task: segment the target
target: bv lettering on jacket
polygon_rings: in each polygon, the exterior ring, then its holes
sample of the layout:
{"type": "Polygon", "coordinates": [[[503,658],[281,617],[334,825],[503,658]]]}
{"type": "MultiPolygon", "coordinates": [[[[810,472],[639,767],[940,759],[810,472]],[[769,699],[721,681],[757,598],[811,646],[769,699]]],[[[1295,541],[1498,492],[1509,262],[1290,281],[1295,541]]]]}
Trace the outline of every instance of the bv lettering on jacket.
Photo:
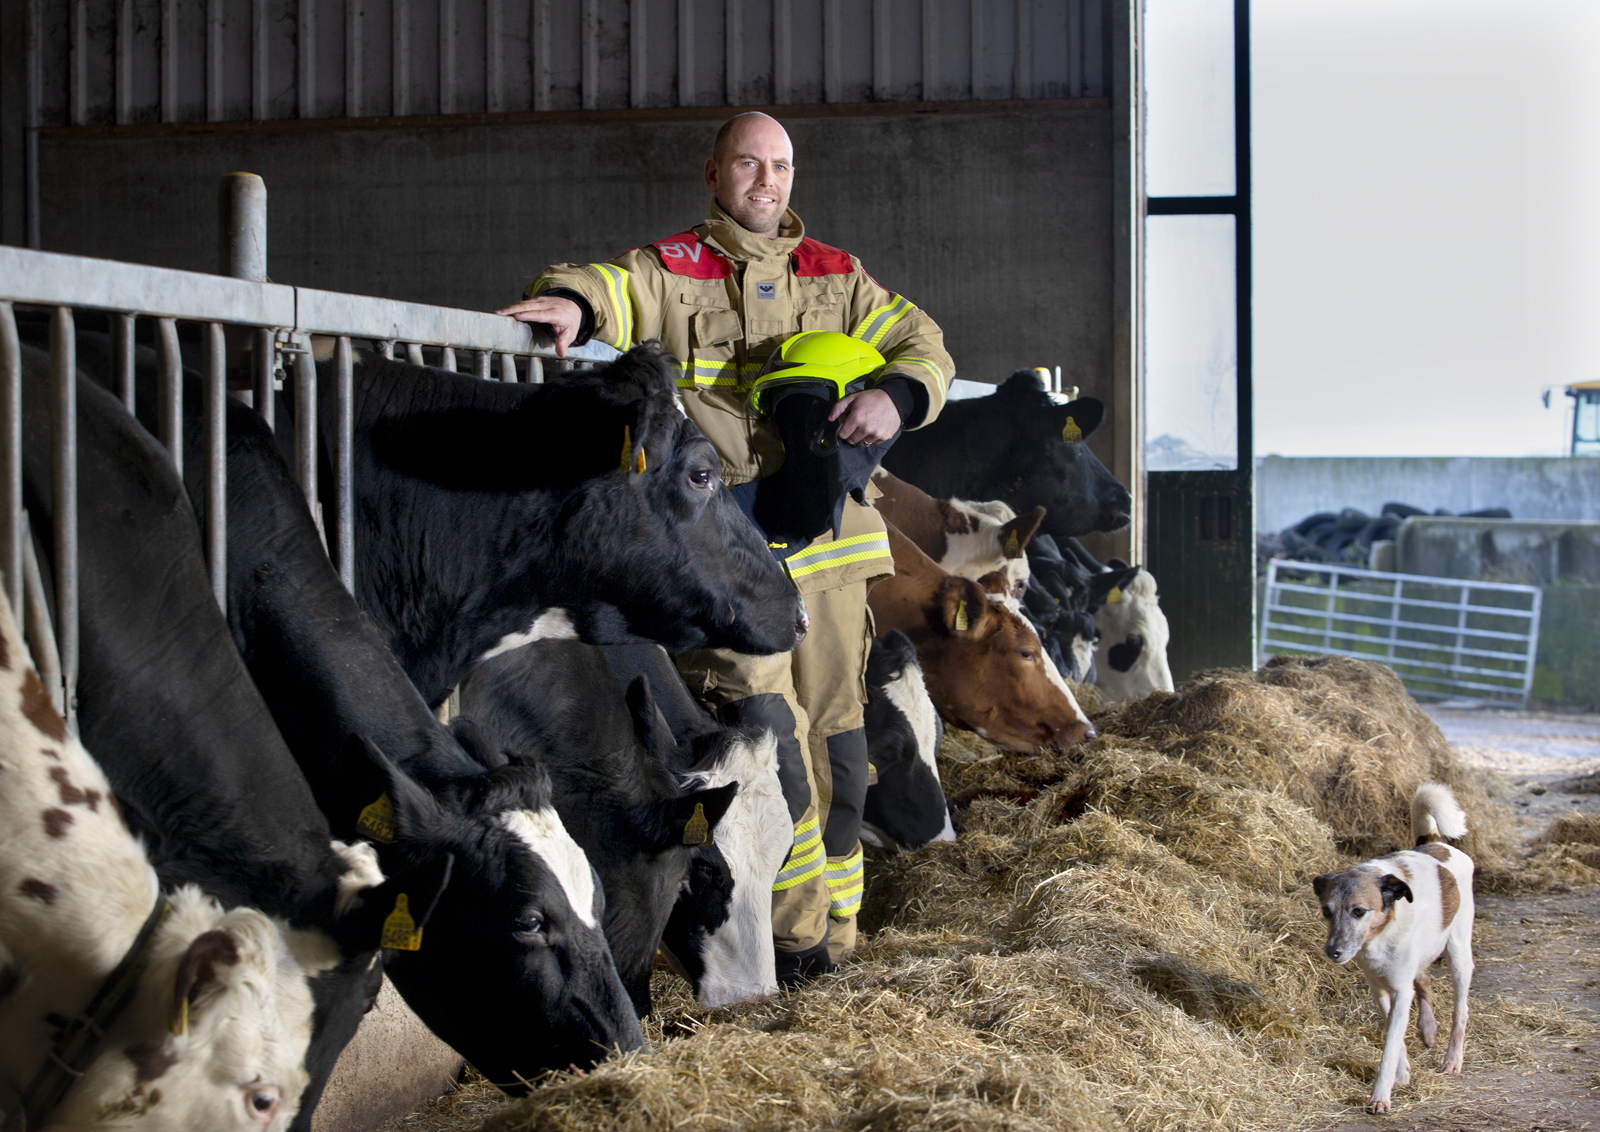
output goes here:
{"type": "Polygon", "coordinates": [[[726,278],[731,275],[731,266],[726,259],[701,243],[697,234],[691,230],[652,244],[661,255],[663,264],[673,274],[702,279],[726,278]]]}

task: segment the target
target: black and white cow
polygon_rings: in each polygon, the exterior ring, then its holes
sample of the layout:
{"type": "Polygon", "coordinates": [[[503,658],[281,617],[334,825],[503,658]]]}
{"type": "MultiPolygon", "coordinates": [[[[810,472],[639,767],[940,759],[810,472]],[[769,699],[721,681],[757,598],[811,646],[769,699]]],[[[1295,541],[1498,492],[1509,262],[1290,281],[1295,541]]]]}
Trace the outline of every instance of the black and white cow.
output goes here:
{"type": "Polygon", "coordinates": [[[661,726],[649,745],[660,752],[676,746],[675,762],[686,784],[703,789],[737,781],[740,789],[718,827],[715,841],[696,847],[691,857],[688,882],[671,913],[662,938],[663,948],[675,968],[690,981],[701,1004],[709,1008],[764,997],[777,992],[771,921],[771,887],[793,844],[793,790],[785,792],[772,733],[722,725],[690,692],[664,650],[655,644],[609,645],[602,650],[619,689],[629,689],[642,679],[650,689],[661,726]]]}
{"type": "MultiPolygon", "coordinates": [[[[139,835],[164,887],[195,884],[227,907],[255,907],[300,929],[324,931],[338,943],[344,961],[312,983],[317,1015],[306,1064],[309,1079],[294,1127],[305,1129],[330,1071],[380,987],[379,926],[406,877],[369,892],[359,908],[341,917],[355,892],[383,880],[370,856],[333,842],[329,827],[242,662],[211,588],[189,499],[159,444],[101,387],[82,378],[77,382],[79,483],[85,486],[78,507],[80,656],[76,719],[84,745],[95,751],[132,830],[139,835]]],[[[36,536],[51,529],[49,356],[24,346],[24,494],[48,595],[54,593],[49,541],[36,536]]]]}
{"type": "Polygon", "coordinates": [[[1092,397],[1061,403],[1045,390],[1036,371],[1016,372],[990,396],[950,401],[932,426],[903,434],[882,462],[886,469],[936,498],[1001,499],[1020,515],[1039,505],[1047,510],[1040,529],[1059,538],[1119,529],[1128,523],[1132,497],[1089,449],[1086,440],[1103,421],[1104,405],[1092,397]]]}
{"type": "Polygon", "coordinates": [[[870,759],[878,778],[868,789],[863,814],[863,840],[882,847],[915,848],[935,840],[956,839],[938,773],[936,755],[943,736],[943,725],[927,691],[913,643],[904,633],[894,630],[872,642],[866,674],[867,694],[865,725],[870,759]]]}
{"type": "Polygon", "coordinates": [[[1118,559],[1111,560],[1111,570],[1123,574],[1126,580],[1108,592],[1094,615],[1100,638],[1097,655],[1098,677],[1096,685],[1109,704],[1143,698],[1156,691],[1172,692],[1175,687],[1167,656],[1170,633],[1167,620],[1158,602],[1156,579],[1142,567],[1129,567],[1118,559]]]}
{"type": "MultiPolygon", "coordinates": [[[[389,872],[449,874],[449,882],[434,898],[426,950],[391,950],[386,973],[424,1022],[493,1081],[512,1087],[546,1069],[590,1064],[614,1047],[633,1048],[644,1044],[597,923],[601,899],[585,858],[551,807],[549,783],[537,767],[484,772],[431,713],[330,565],[303,499],[260,415],[232,400],[227,407],[228,616],[239,650],[321,807],[340,836],[372,836],[389,872]],[[387,805],[386,823],[361,822],[373,805],[387,805]]],[[[186,414],[186,485],[197,507],[203,498],[201,434],[197,412],[186,414]]],[[[155,405],[152,357],[140,354],[138,402],[155,405]]],[[[83,334],[85,355],[105,342],[83,334]]]]}
{"type": "MultiPolygon", "coordinates": [[[[789,650],[804,630],[804,612],[794,587],[721,481],[719,460],[703,433],[681,413],[676,392],[677,363],[658,345],[636,347],[602,370],[540,385],[504,384],[363,355],[355,370],[356,597],[430,706],[438,706],[488,652],[550,630],[554,609],[575,635],[594,643],[653,640],[672,648],[723,647],[760,655],[789,650]]],[[[319,422],[330,450],[335,391],[326,366],[319,373],[319,422]]],[[[280,444],[289,445],[291,432],[280,426],[280,444]]]]}

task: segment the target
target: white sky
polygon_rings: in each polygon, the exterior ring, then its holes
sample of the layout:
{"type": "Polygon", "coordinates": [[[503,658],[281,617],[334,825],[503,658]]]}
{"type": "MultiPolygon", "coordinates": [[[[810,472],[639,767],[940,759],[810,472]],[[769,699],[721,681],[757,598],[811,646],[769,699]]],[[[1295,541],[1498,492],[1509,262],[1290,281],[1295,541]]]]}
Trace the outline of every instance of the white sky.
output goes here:
{"type": "Polygon", "coordinates": [[[1542,387],[1600,378],[1600,0],[1252,0],[1255,369],[1258,455],[1524,455],[1564,453],[1566,397],[1557,390],[1547,411],[1538,400],[1542,387]]]}

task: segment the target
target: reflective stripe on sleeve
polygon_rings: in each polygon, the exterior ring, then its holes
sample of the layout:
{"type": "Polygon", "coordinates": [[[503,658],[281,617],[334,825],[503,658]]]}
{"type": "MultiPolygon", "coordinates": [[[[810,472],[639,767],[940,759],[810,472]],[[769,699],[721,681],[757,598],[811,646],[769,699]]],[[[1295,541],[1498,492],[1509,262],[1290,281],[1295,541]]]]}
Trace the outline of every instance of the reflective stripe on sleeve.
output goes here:
{"type": "Polygon", "coordinates": [[[894,571],[887,533],[873,532],[827,542],[815,543],[785,560],[792,577],[797,578],[821,571],[875,558],[883,559],[889,572],[894,571]]]}
{"type": "Polygon", "coordinates": [[[695,358],[676,383],[682,388],[705,387],[737,387],[758,375],[761,368],[759,364],[747,363],[742,365],[734,361],[708,361],[695,358]]]}
{"type": "Polygon", "coordinates": [[[896,295],[891,303],[870,312],[852,332],[850,336],[859,339],[876,348],[890,328],[916,307],[901,296],[896,295]]]}
{"type": "Polygon", "coordinates": [[[633,344],[633,330],[634,320],[627,271],[610,263],[597,263],[589,265],[597,271],[605,281],[612,308],[616,338],[610,344],[621,350],[628,350],[633,344]]]}
{"type": "Polygon", "coordinates": [[[825,861],[822,846],[820,827],[816,816],[812,815],[795,826],[794,844],[789,857],[773,885],[773,891],[782,891],[819,875],[823,872],[825,861]]]}
{"type": "Polygon", "coordinates": [[[830,915],[839,918],[847,918],[859,912],[863,896],[864,860],[863,851],[859,845],[852,853],[839,861],[826,862],[825,877],[830,899],[830,915]]]}

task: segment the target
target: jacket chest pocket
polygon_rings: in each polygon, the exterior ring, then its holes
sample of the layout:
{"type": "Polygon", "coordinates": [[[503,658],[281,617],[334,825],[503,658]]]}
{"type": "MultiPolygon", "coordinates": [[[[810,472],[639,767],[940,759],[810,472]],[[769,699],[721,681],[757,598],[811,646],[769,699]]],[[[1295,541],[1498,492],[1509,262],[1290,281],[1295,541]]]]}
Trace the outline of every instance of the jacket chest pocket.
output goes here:
{"type": "Polygon", "coordinates": [[[799,313],[800,331],[835,331],[848,333],[848,329],[844,324],[844,307],[842,302],[835,303],[819,302],[808,306],[799,313]]]}
{"type": "Polygon", "coordinates": [[[693,342],[696,347],[706,348],[732,345],[745,337],[744,329],[737,311],[724,308],[699,308],[692,313],[691,320],[693,342]]]}

